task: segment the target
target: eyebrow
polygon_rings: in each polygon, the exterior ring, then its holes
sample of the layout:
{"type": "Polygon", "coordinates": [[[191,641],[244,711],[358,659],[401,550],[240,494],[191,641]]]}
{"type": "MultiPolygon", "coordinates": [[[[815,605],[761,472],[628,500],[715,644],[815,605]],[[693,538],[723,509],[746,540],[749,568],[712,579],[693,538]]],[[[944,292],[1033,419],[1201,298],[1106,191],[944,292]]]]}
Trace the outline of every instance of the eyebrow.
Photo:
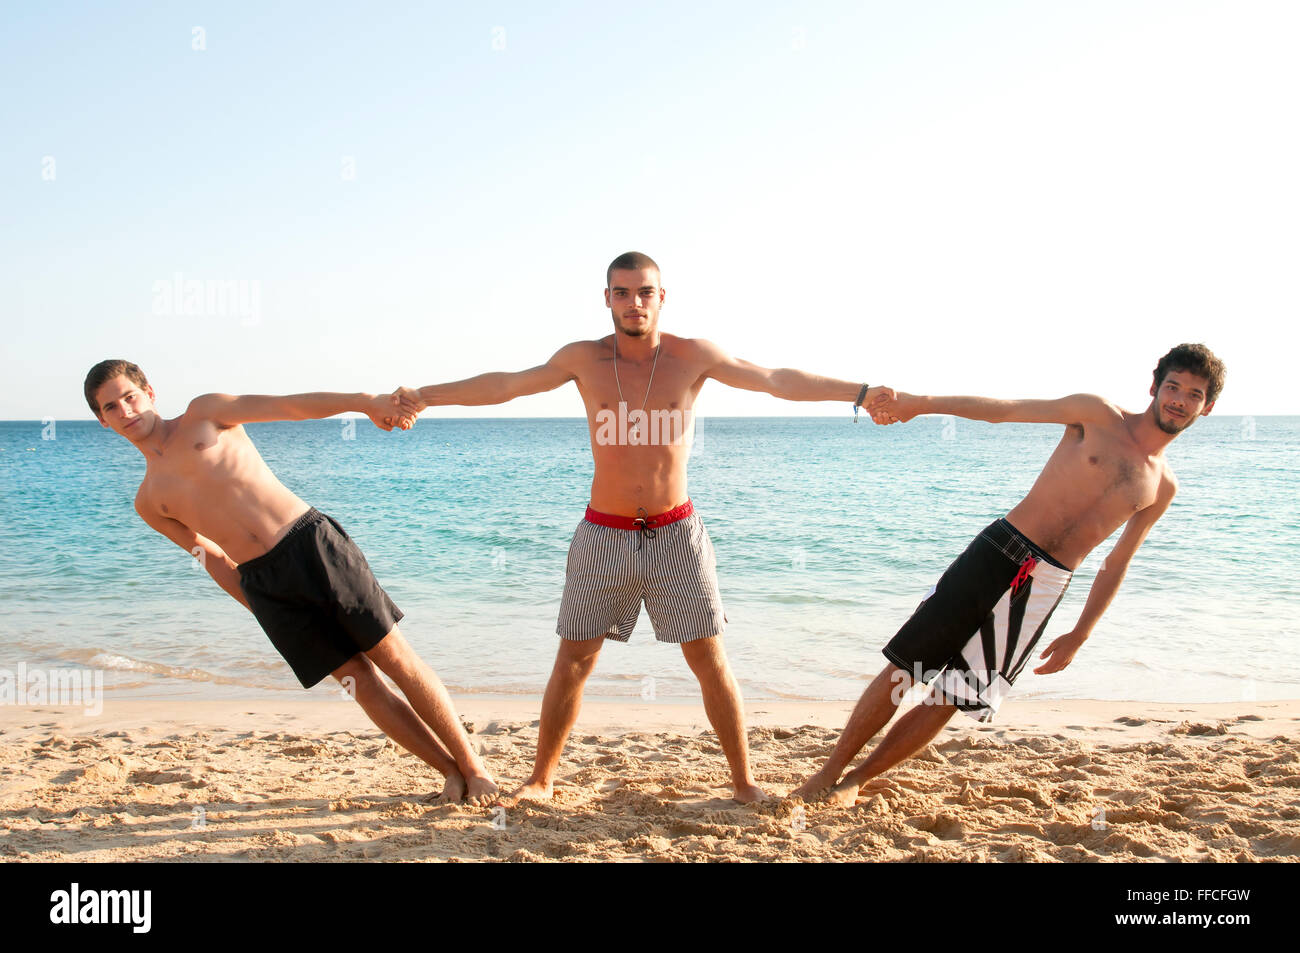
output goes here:
{"type": "Polygon", "coordinates": [[[106,410],[110,408],[120,400],[125,397],[133,393],[137,392],[137,388],[133,388],[118,396],[120,397],[109,401],[101,405],[101,410],[106,410]]]}

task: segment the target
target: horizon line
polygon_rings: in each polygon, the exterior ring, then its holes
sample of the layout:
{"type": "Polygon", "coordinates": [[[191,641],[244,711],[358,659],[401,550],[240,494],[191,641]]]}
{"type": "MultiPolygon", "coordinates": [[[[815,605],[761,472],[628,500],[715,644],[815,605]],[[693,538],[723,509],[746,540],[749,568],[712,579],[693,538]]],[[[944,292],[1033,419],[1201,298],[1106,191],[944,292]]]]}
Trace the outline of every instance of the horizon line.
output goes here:
{"type": "MultiPolygon", "coordinates": [[[[736,415],[695,414],[696,419],[831,419],[845,417],[851,420],[852,414],[831,414],[769,415],[754,414],[736,415]]],[[[439,416],[417,419],[467,421],[550,420],[587,420],[587,416],[439,416]]],[[[97,418],[65,417],[43,418],[0,418],[0,423],[31,423],[42,426],[45,421],[98,423],[97,418]]],[[[255,421],[250,424],[289,423],[306,423],[336,419],[369,419],[362,413],[346,412],[328,417],[290,420],[255,421]]],[[[1300,417],[1300,410],[1294,413],[1268,414],[1238,413],[1212,414],[1208,419],[1218,419],[1244,417],[1265,418],[1300,417]]],[[[986,422],[951,414],[934,413],[917,416],[944,417],[955,417],[973,422],[986,422]]],[[[862,419],[869,421],[865,414],[862,419]]]]}

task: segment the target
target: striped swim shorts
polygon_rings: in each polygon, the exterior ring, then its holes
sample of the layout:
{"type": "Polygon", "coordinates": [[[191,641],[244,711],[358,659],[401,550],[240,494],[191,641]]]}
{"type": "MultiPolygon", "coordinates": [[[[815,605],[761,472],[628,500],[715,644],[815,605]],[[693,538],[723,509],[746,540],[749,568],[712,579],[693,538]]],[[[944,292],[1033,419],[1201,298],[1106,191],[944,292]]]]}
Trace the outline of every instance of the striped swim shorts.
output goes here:
{"type": "Polygon", "coordinates": [[[702,521],[690,501],[662,514],[632,518],[600,513],[588,507],[585,518],[578,524],[568,554],[565,585],[556,630],[562,638],[578,641],[607,637],[627,643],[644,604],[659,642],[682,643],[721,635],[726,622],[717,580],[715,551],[702,521]]]}
{"type": "Polygon", "coordinates": [[[1072,573],[1002,518],[986,527],[945,572],[904,625],[882,651],[888,659],[922,684],[937,680],[936,689],[945,701],[981,723],[992,721],[1005,695],[1025,667],[1069,584],[1072,573]]]}

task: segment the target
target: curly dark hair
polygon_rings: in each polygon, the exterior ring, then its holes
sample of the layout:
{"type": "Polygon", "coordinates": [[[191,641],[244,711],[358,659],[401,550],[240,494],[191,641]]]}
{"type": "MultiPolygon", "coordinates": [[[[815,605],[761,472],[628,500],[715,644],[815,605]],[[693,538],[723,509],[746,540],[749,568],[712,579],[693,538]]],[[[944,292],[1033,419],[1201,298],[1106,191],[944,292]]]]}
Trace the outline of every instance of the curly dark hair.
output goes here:
{"type": "Polygon", "coordinates": [[[1218,358],[1203,344],[1194,344],[1184,343],[1175,347],[1162,357],[1154,370],[1154,385],[1158,388],[1170,371],[1186,372],[1208,379],[1206,403],[1213,403],[1221,393],[1224,385],[1226,371],[1224,363],[1218,358]]]}

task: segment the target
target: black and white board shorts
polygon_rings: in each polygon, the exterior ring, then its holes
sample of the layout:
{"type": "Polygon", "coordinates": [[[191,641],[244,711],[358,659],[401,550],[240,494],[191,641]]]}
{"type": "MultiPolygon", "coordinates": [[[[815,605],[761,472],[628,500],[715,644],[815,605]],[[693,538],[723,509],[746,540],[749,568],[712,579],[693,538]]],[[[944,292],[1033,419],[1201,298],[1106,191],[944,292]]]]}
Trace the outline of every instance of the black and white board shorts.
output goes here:
{"type": "Polygon", "coordinates": [[[681,644],[722,634],[726,621],[717,579],[715,550],[702,521],[690,502],[659,515],[632,518],[601,513],[588,508],[585,518],[578,524],[568,553],[565,586],[555,631],[564,639],[580,641],[606,637],[627,643],[644,603],[658,641],[681,644]]]}
{"type": "Polygon", "coordinates": [[[980,722],[992,722],[1001,702],[1030,658],[1051,616],[1068,587],[1072,573],[1002,518],[986,527],[946,571],[883,651],[888,660],[923,684],[937,680],[936,687],[943,700],[980,722]]]}

